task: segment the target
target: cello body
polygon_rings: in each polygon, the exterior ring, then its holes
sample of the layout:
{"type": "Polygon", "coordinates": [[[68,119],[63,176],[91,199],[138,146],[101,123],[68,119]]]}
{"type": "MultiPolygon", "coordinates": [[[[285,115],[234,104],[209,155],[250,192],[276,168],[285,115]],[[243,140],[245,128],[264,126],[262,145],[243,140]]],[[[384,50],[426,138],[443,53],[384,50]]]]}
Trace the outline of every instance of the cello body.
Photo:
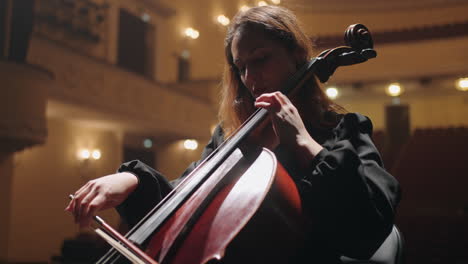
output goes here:
{"type": "Polygon", "coordinates": [[[295,184],[282,166],[278,163],[274,154],[270,150],[259,148],[245,155],[238,149],[231,154],[223,165],[216,170],[211,176],[173,215],[152,237],[146,248],[146,253],[160,263],[194,264],[201,263],[287,263],[297,254],[298,247],[302,244],[304,233],[304,219],[299,194],[295,184]],[[181,239],[180,233],[185,233],[181,239]],[[215,193],[210,192],[215,189],[215,193]]]}

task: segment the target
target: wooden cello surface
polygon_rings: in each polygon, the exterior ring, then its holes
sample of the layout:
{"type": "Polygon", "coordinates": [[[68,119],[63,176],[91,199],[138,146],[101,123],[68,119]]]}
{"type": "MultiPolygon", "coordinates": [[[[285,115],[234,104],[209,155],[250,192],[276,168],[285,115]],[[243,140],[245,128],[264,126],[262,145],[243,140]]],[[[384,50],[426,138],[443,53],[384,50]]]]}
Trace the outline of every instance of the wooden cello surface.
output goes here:
{"type": "Polygon", "coordinates": [[[146,252],[160,263],[175,263],[180,264],[209,263],[267,263],[287,263],[290,258],[301,244],[304,231],[301,203],[295,184],[282,166],[278,163],[274,154],[266,149],[258,149],[245,155],[238,149],[233,152],[222,166],[216,170],[213,174],[191,198],[181,207],[175,213],[152,238],[147,247],[146,252]],[[209,193],[213,189],[217,191],[209,193]]]}

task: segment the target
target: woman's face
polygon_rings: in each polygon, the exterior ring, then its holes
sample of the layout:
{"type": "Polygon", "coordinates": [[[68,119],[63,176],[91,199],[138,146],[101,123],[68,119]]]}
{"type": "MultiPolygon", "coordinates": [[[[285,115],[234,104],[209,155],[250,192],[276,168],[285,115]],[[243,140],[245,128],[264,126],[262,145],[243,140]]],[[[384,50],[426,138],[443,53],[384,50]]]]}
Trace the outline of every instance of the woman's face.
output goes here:
{"type": "Polygon", "coordinates": [[[250,92],[255,99],[262,94],[281,90],[283,84],[296,70],[298,56],[284,47],[277,41],[271,39],[261,30],[249,28],[237,33],[232,40],[231,51],[234,63],[238,71],[241,81],[250,92]]]}

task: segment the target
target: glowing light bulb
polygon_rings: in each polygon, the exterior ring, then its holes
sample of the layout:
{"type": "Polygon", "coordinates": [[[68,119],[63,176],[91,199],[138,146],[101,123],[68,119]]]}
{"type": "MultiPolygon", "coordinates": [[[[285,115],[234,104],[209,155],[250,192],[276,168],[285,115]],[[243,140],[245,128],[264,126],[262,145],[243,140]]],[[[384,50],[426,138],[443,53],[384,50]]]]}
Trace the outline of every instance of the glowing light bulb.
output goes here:
{"type": "Polygon", "coordinates": [[[457,89],[461,91],[468,91],[468,78],[461,78],[457,80],[456,85],[457,89]]]}
{"type": "Polygon", "coordinates": [[[330,99],[334,99],[338,97],[339,93],[338,89],[334,87],[330,87],[326,89],[326,94],[330,99]]]}
{"type": "Polygon", "coordinates": [[[386,90],[386,93],[391,96],[394,97],[401,95],[402,91],[401,85],[397,83],[393,83],[389,85],[386,90]]]}
{"type": "Polygon", "coordinates": [[[90,158],[91,154],[89,150],[87,149],[82,149],[79,153],[79,158],[83,160],[86,160],[90,158]]]}
{"type": "Polygon", "coordinates": [[[184,32],[185,36],[189,37],[193,39],[197,39],[199,36],[199,31],[196,30],[190,27],[188,28],[186,28],[184,32]]]}
{"type": "Polygon", "coordinates": [[[230,19],[223,15],[219,15],[217,18],[218,23],[219,23],[224,26],[226,26],[230,23],[230,19]]]}
{"type": "Polygon", "coordinates": [[[195,30],[192,35],[193,40],[194,39],[197,39],[199,36],[199,31],[195,30]]]}
{"type": "Polygon", "coordinates": [[[101,154],[100,150],[96,149],[94,150],[93,150],[92,154],[92,158],[96,160],[100,159],[101,158],[101,154]]]}
{"type": "Polygon", "coordinates": [[[198,145],[198,142],[196,140],[190,139],[188,139],[184,141],[184,148],[188,150],[193,150],[197,149],[198,145]]]}

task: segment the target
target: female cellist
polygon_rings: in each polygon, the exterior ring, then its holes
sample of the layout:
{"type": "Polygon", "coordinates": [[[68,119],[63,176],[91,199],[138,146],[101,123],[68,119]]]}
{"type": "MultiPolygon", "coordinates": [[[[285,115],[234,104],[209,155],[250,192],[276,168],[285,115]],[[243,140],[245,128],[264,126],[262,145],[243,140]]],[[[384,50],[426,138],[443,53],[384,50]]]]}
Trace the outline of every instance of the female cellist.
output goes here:
{"type": "MultiPolygon", "coordinates": [[[[258,108],[266,108],[269,113],[269,122],[253,131],[245,144],[257,144],[272,150],[294,181],[299,191],[303,207],[314,227],[306,236],[306,240],[301,251],[297,255],[296,263],[339,263],[339,256],[344,255],[356,258],[369,258],[384,240],[391,230],[400,195],[398,182],[384,169],[380,156],[371,139],[372,125],[370,119],[357,113],[348,113],[327,98],[314,78],[295,90],[287,97],[279,91],[286,80],[312,57],[312,48],[309,39],[299,25],[294,15],[287,9],[275,6],[253,7],[236,15],[229,28],[225,41],[225,53],[226,63],[222,86],[222,94],[219,116],[220,122],[202,155],[201,161],[215,149],[258,108]]],[[[170,183],[156,171],[139,161],[131,161],[121,165],[117,173],[92,180],[75,192],[74,197],[66,209],[73,213],[76,222],[83,226],[88,226],[95,212],[115,206],[128,225],[133,225],[162,199],[180,179],[170,183]]],[[[196,167],[199,161],[192,164],[181,178],[196,167]]]]}

